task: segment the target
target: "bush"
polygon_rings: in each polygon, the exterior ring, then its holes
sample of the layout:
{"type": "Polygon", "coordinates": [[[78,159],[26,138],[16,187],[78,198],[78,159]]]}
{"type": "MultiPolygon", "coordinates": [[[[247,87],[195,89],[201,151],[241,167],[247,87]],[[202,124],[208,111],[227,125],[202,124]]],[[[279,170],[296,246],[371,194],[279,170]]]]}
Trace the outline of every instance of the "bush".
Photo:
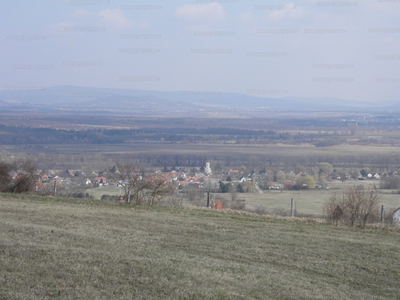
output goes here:
{"type": "Polygon", "coordinates": [[[354,186],[341,193],[333,193],[325,204],[324,211],[327,221],[336,225],[341,221],[350,226],[355,226],[364,227],[369,222],[375,221],[379,219],[378,215],[379,211],[378,203],[379,197],[376,191],[368,190],[364,189],[363,186],[354,186]]]}
{"type": "Polygon", "coordinates": [[[341,194],[337,193],[333,193],[329,198],[329,199],[326,204],[325,202],[324,211],[325,215],[326,213],[326,218],[328,222],[335,224],[337,226],[339,221],[342,219],[343,215],[343,209],[345,200],[344,193],[341,194]]]}
{"type": "MultiPolygon", "coordinates": [[[[273,214],[279,216],[289,216],[291,215],[291,211],[289,210],[284,210],[286,209],[279,207],[281,208],[277,208],[273,209],[273,214]]],[[[295,213],[296,215],[296,210],[295,213]]]]}
{"type": "Polygon", "coordinates": [[[76,193],[72,193],[68,194],[68,197],[74,198],[78,198],[81,199],[86,198],[93,199],[93,196],[89,195],[89,193],[79,192],[74,192],[76,193]]]}
{"type": "Polygon", "coordinates": [[[245,210],[246,205],[245,203],[245,199],[236,199],[231,202],[231,209],[240,210],[245,210]]]}
{"type": "Polygon", "coordinates": [[[255,210],[255,213],[259,215],[266,215],[268,213],[266,208],[263,206],[257,206],[255,210]]]}
{"type": "Polygon", "coordinates": [[[112,195],[104,194],[101,196],[101,200],[104,201],[109,201],[118,202],[120,200],[121,196],[119,195],[112,195]]]}

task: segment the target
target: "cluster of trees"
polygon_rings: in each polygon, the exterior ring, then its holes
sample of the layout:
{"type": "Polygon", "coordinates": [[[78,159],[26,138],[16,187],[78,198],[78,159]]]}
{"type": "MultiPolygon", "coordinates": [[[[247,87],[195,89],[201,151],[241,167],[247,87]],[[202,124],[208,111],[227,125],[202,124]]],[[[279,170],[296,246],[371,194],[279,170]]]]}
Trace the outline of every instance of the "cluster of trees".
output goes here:
{"type": "Polygon", "coordinates": [[[171,197],[175,194],[175,187],[166,183],[165,178],[145,178],[143,173],[131,164],[125,164],[117,162],[115,172],[110,175],[118,180],[118,184],[124,189],[124,201],[129,204],[154,206],[160,204],[163,199],[171,197]]]}
{"type": "MultiPolygon", "coordinates": [[[[294,167],[295,172],[291,171],[286,173],[281,170],[275,172],[270,169],[265,169],[261,171],[265,179],[264,183],[260,187],[267,190],[272,182],[277,182],[284,185],[284,189],[313,189],[318,184],[322,187],[326,187],[328,181],[330,181],[335,172],[335,171],[331,163],[323,162],[311,168],[307,168],[302,165],[298,164],[294,167]],[[307,169],[310,172],[306,172],[307,169]]],[[[342,178],[346,178],[343,175],[342,178]]]]}
{"type": "MultiPolygon", "coordinates": [[[[125,164],[117,163],[116,167],[112,168],[110,174],[117,180],[124,191],[124,200],[129,203],[144,205],[158,205],[164,199],[169,197],[170,202],[174,202],[173,196],[175,193],[175,187],[166,183],[165,179],[161,178],[145,178],[143,172],[141,172],[131,164],[125,164]]],[[[0,161],[0,192],[13,193],[28,193],[37,191],[37,185],[40,180],[38,170],[36,164],[31,160],[19,160],[11,163],[0,161]]],[[[82,191],[74,192],[65,193],[61,193],[66,197],[83,198],[92,198],[89,194],[82,191]]],[[[109,199],[106,196],[102,199],[109,199]]],[[[112,201],[115,198],[111,197],[112,201]]]]}
{"type": "Polygon", "coordinates": [[[324,212],[328,221],[336,225],[340,222],[342,222],[350,226],[355,226],[364,227],[369,222],[375,222],[378,218],[379,209],[378,204],[379,200],[379,196],[376,191],[368,190],[361,186],[353,186],[340,193],[332,193],[324,207],[324,212]]]}
{"type": "Polygon", "coordinates": [[[304,175],[306,176],[299,176],[296,178],[294,188],[299,189],[314,189],[315,187],[315,180],[313,176],[309,175],[304,175]]]}

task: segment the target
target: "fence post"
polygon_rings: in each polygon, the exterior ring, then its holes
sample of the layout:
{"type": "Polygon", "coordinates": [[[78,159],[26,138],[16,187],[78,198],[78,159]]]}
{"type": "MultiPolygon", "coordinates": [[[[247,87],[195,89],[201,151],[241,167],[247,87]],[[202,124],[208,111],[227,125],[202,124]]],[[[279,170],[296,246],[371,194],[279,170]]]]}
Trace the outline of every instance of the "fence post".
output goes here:
{"type": "Polygon", "coordinates": [[[381,207],[381,223],[384,224],[385,220],[385,209],[383,204],[381,207]]]}
{"type": "Polygon", "coordinates": [[[293,208],[294,206],[293,213],[293,217],[295,217],[296,209],[296,201],[294,201],[294,203],[293,208]]]}
{"type": "Polygon", "coordinates": [[[295,205],[294,202],[293,198],[291,198],[291,216],[294,217],[294,208],[295,210],[294,205],[295,205]]]}
{"type": "Polygon", "coordinates": [[[54,197],[56,197],[57,187],[57,181],[55,178],[54,183],[54,197]]]}
{"type": "Polygon", "coordinates": [[[207,208],[211,207],[210,206],[210,192],[207,192],[207,208]]]}

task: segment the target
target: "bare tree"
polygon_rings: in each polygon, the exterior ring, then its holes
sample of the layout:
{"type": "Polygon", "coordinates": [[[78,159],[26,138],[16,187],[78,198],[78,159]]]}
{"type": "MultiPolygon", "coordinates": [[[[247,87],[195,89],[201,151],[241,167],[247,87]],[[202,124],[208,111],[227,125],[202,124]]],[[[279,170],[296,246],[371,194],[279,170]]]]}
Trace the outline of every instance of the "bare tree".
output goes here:
{"type": "Polygon", "coordinates": [[[116,167],[117,170],[112,174],[118,178],[118,183],[123,189],[125,202],[137,205],[148,205],[152,206],[159,205],[163,199],[173,194],[176,189],[172,186],[168,185],[165,178],[144,178],[144,174],[136,167],[130,164],[124,164],[117,162],[116,167]]]}
{"type": "Polygon", "coordinates": [[[164,179],[158,179],[150,181],[146,184],[145,189],[146,189],[145,196],[146,204],[151,206],[158,205],[165,196],[170,194],[172,192],[172,186],[167,186],[166,184],[166,180],[164,179]]]}
{"type": "Polygon", "coordinates": [[[344,198],[344,194],[334,193],[332,194],[331,194],[323,209],[326,216],[327,221],[336,225],[337,226],[343,215],[343,209],[345,200],[344,198]]]}
{"type": "Polygon", "coordinates": [[[31,192],[35,191],[35,187],[37,182],[39,178],[36,164],[31,160],[19,160],[13,164],[9,164],[2,162],[0,164],[0,191],[4,192],[17,193],[24,193],[31,192]],[[9,175],[12,170],[16,171],[15,177],[13,178],[9,175]]]}
{"type": "Polygon", "coordinates": [[[117,177],[119,186],[123,188],[124,192],[124,196],[125,202],[130,203],[133,197],[135,204],[141,204],[144,197],[144,191],[143,193],[144,186],[144,182],[139,170],[134,166],[130,164],[124,164],[117,161],[116,166],[117,170],[113,174],[117,177]]]}
{"type": "Polygon", "coordinates": [[[371,220],[378,214],[379,210],[378,204],[379,200],[379,196],[375,191],[371,190],[366,190],[362,189],[361,195],[361,199],[359,208],[358,219],[357,217],[358,226],[363,227],[365,226],[367,222],[371,220]]]}
{"type": "Polygon", "coordinates": [[[370,221],[374,219],[378,213],[379,209],[378,204],[379,200],[379,196],[376,191],[364,189],[363,186],[354,186],[341,193],[335,193],[331,195],[324,207],[324,212],[326,215],[328,221],[337,225],[340,220],[344,221],[347,225],[363,227],[370,221]]]}

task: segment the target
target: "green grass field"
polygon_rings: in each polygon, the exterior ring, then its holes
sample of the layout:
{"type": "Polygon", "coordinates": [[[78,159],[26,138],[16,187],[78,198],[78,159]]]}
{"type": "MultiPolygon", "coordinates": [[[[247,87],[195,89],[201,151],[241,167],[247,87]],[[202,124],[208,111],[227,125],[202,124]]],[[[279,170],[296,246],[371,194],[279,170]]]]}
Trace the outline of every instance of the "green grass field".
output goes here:
{"type": "Polygon", "coordinates": [[[91,201],[64,200],[29,196],[0,195],[0,299],[400,299],[400,270],[398,266],[400,259],[400,231],[396,229],[372,227],[362,229],[342,227],[335,228],[327,224],[286,219],[259,217],[204,210],[139,207],[91,201]]]}

